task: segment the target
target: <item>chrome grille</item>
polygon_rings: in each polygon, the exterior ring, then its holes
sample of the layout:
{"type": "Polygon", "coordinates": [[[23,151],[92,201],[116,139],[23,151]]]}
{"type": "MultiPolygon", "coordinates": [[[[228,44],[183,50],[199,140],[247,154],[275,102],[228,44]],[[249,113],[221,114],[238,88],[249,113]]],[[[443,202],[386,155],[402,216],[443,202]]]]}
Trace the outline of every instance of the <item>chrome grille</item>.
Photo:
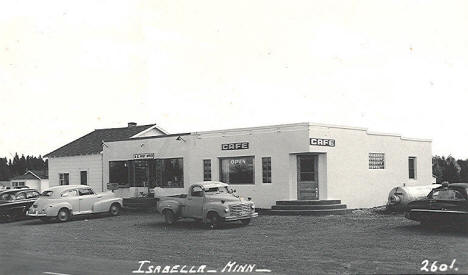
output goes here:
{"type": "Polygon", "coordinates": [[[235,205],[231,205],[229,206],[231,214],[232,215],[237,216],[241,216],[249,214],[251,211],[250,205],[248,204],[237,204],[235,205]]]}

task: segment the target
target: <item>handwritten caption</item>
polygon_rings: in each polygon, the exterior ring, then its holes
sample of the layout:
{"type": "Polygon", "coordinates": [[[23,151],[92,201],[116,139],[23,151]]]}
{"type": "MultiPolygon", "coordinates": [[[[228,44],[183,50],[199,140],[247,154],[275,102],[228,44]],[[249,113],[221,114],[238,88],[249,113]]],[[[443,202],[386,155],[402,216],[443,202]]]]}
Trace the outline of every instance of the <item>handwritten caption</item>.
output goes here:
{"type": "Polygon", "coordinates": [[[436,273],[434,272],[458,271],[458,269],[455,265],[456,261],[454,258],[450,264],[444,263],[440,263],[437,261],[432,261],[432,262],[426,259],[421,262],[422,267],[421,265],[420,271],[436,273]]]}

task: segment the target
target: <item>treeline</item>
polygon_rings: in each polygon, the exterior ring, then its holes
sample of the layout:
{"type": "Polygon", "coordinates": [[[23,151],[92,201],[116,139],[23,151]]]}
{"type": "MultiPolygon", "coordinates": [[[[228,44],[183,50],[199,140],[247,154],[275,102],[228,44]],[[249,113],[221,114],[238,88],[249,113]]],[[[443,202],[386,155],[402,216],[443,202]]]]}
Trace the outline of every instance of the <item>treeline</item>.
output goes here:
{"type": "Polygon", "coordinates": [[[468,182],[468,159],[464,160],[456,159],[451,156],[446,157],[442,156],[437,156],[437,155],[432,158],[432,171],[433,175],[437,178],[437,183],[440,183],[444,181],[448,181],[449,183],[458,182],[468,182]]]}
{"type": "Polygon", "coordinates": [[[22,153],[21,157],[16,153],[12,160],[5,157],[0,159],[0,181],[5,181],[9,180],[14,177],[19,175],[23,175],[27,170],[47,170],[48,164],[47,160],[45,160],[39,155],[38,157],[34,156],[28,156],[30,155],[25,156],[22,153]]]}

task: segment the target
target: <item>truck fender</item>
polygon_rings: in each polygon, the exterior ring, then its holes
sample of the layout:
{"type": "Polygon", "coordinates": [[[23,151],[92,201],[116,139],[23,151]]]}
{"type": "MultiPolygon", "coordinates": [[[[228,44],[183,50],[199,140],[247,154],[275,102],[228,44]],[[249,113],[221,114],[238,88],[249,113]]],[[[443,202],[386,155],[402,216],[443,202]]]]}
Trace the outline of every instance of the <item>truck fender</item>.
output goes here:
{"type": "Polygon", "coordinates": [[[223,218],[225,217],[225,213],[223,209],[223,211],[217,207],[211,207],[213,206],[209,207],[204,210],[203,221],[205,224],[207,221],[208,213],[213,212],[217,213],[219,217],[223,218]]]}
{"type": "Polygon", "coordinates": [[[180,216],[180,208],[181,208],[179,203],[174,201],[166,200],[158,203],[158,212],[161,214],[163,214],[165,210],[169,210],[173,211],[176,216],[180,216]]]}

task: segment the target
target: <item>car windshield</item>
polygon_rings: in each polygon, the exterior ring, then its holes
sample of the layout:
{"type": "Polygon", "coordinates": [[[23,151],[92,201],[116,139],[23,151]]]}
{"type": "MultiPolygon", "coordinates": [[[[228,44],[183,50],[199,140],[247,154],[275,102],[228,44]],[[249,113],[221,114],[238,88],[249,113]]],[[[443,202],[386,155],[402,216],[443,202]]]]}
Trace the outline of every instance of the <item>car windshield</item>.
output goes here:
{"type": "Polygon", "coordinates": [[[205,190],[205,194],[209,195],[218,194],[229,194],[233,191],[226,186],[221,186],[223,187],[212,187],[208,189],[205,190]]]}
{"type": "Polygon", "coordinates": [[[42,196],[51,197],[53,193],[53,191],[45,191],[39,196],[42,196]]]}
{"type": "Polygon", "coordinates": [[[7,201],[11,201],[15,199],[14,193],[5,193],[0,195],[0,200],[7,201]]]}

